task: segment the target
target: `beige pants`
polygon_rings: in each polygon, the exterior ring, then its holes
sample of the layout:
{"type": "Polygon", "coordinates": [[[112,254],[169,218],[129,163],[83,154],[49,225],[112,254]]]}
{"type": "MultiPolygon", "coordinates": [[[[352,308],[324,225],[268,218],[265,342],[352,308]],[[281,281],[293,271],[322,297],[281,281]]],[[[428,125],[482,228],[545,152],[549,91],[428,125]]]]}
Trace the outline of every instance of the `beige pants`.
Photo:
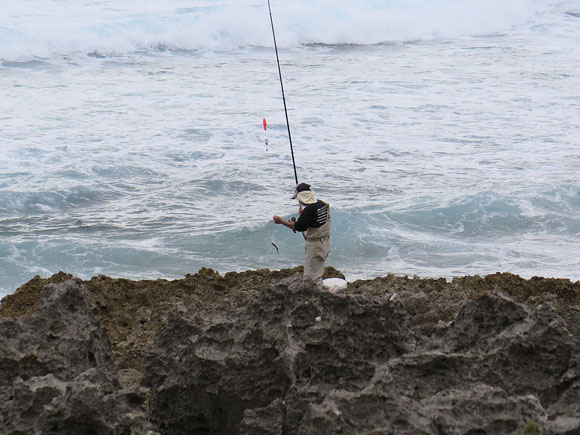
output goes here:
{"type": "Polygon", "coordinates": [[[322,285],[322,277],[324,273],[325,262],[330,252],[330,241],[328,237],[323,240],[316,240],[314,241],[306,240],[305,244],[306,258],[304,268],[304,282],[313,282],[319,285],[322,285]]]}

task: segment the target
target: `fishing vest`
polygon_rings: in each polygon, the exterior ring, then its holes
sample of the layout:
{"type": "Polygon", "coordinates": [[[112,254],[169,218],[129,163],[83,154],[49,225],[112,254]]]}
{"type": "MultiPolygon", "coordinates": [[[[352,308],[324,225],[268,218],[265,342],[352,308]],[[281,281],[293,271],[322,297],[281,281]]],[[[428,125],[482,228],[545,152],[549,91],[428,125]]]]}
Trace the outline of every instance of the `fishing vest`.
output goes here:
{"type": "Polygon", "coordinates": [[[330,208],[329,204],[326,204],[327,211],[326,214],[326,222],[319,227],[310,227],[305,231],[303,233],[303,237],[308,241],[320,241],[329,239],[330,235],[331,224],[330,213],[330,208]]]}

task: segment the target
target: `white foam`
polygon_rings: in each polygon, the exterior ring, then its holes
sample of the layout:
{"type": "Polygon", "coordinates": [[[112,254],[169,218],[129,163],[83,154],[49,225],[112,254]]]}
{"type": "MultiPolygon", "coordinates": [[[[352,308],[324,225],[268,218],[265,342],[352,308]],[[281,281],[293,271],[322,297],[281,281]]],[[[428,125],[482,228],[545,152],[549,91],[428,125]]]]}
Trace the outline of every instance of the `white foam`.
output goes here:
{"type": "MultiPolygon", "coordinates": [[[[569,89],[580,89],[577,62],[580,55],[578,18],[563,14],[505,35],[366,47],[305,47],[281,52],[299,179],[312,183],[321,199],[329,201],[333,218],[332,251],[328,262],[350,277],[371,277],[390,273],[447,277],[462,273],[483,274],[503,270],[524,274],[550,274],[578,279],[580,270],[577,130],[578,102],[569,89]]],[[[114,276],[150,277],[153,273],[176,278],[208,266],[222,271],[293,267],[304,263],[304,242],[300,236],[272,223],[271,215],[297,215],[296,203],[288,199],[295,185],[273,49],[245,48],[239,51],[148,53],[106,58],[87,58],[0,66],[0,130],[0,285],[11,291],[40,271],[53,273],[64,270],[84,277],[95,269],[114,276]],[[263,132],[262,118],[268,118],[268,132],[263,132]],[[264,151],[264,136],[270,140],[269,151],[264,151]],[[279,255],[270,242],[278,243],[279,255]]],[[[32,2],[7,3],[8,15],[1,15],[0,39],[23,23],[17,36],[40,44],[48,53],[85,52],[99,48],[121,51],[175,36],[175,48],[194,40],[187,32],[198,32],[202,47],[235,45],[271,38],[263,2],[205,2],[206,10],[173,14],[185,2],[131,2],[32,2]],[[198,26],[184,25],[195,17],[198,26]]],[[[463,4],[486,9],[484,4],[449,2],[372,3],[337,2],[335,8],[320,17],[328,2],[276,2],[272,4],[278,32],[286,46],[311,41],[374,41],[397,28],[380,29],[380,22],[361,26],[367,16],[389,12],[422,23],[419,30],[459,32],[468,10],[453,21],[451,15],[463,4]]],[[[505,5],[490,3],[516,23],[550,6],[550,2],[519,1],[505,5]]],[[[413,37],[413,27],[402,26],[400,38],[413,37]]]]}
{"type": "MultiPolygon", "coordinates": [[[[33,0],[25,2],[5,2],[0,20],[0,59],[21,61],[26,59],[94,53],[105,55],[125,54],[137,50],[149,50],[161,47],[178,50],[234,49],[238,47],[261,46],[270,47],[272,44],[266,2],[254,0],[213,2],[176,0],[171,2],[115,0],[101,2],[64,0],[57,2],[46,0],[33,0]]],[[[491,0],[484,2],[477,0],[399,0],[386,3],[377,1],[296,0],[291,2],[272,2],[280,47],[292,47],[304,44],[374,44],[390,42],[438,39],[507,31],[528,21],[537,14],[553,9],[551,2],[539,0],[491,0]]]]}

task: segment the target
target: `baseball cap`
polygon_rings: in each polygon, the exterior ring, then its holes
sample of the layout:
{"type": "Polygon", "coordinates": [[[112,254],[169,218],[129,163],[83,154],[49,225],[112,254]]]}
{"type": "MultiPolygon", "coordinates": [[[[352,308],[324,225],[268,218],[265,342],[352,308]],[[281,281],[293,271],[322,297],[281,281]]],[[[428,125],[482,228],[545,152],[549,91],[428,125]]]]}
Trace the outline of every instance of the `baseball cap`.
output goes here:
{"type": "Polygon", "coordinates": [[[309,191],[311,190],[311,186],[309,184],[305,183],[301,183],[296,186],[296,187],[294,195],[290,198],[293,199],[294,199],[297,197],[298,193],[305,191],[309,191]]]}

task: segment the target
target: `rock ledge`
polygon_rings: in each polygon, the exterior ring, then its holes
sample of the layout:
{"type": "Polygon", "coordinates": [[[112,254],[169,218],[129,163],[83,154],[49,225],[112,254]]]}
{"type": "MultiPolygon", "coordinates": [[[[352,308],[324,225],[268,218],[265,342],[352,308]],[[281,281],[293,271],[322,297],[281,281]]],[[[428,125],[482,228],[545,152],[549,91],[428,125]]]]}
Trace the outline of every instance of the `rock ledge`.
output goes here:
{"type": "MultiPolygon", "coordinates": [[[[388,276],[368,281],[356,281],[337,295],[302,285],[299,269],[229,273],[223,276],[207,268],[180,280],[133,281],[100,276],[84,282],[62,272],[46,280],[37,277],[3,300],[0,310],[0,426],[6,434],[82,433],[93,434],[387,434],[519,434],[526,433],[580,434],[580,284],[566,280],[535,278],[527,281],[511,274],[459,278],[451,281],[388,276]]],[[[326,276],[342,277],[340,272],[328,267],[326,276]]]]}

